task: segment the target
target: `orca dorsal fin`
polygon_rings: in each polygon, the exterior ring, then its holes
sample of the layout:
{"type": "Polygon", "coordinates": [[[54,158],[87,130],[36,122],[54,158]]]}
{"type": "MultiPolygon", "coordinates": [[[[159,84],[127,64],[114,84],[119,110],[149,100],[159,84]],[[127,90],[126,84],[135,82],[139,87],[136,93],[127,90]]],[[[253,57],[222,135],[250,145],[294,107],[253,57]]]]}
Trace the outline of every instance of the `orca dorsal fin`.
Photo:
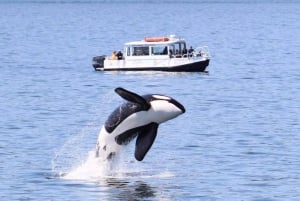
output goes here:
{"type": "Polygon", "coordinates": [[[124,88],[119,87],[115,89],[115,92],[121,96],[123,98],[128,101],[140,104],[143,110],[147,110],[151,107],[149,103],[141,96],[137,94],[130,91],[124,89],[124,88]]]}

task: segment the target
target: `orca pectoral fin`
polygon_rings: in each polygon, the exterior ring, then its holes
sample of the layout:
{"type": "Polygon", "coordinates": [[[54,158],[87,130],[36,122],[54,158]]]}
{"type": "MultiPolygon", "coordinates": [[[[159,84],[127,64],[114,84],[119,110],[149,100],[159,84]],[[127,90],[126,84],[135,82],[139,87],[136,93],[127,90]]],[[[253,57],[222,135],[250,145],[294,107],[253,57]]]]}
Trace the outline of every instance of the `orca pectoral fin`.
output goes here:
{"type": "Polygon", "coordinates": [[[137,94],[130,91],[124,89],[120,87],[119,87],[115,89],[115,92],[121,96],[123,98],[128,101],[140,104],[141,105],[143,110],[147,110],[151,107],[149,103],[141,96],[137,94]]]}
{"type": "Polygon", "coordinates": [[[141,131],[140,131],[136,141],[135,154],[135,156],[136,160],[141,161],[142,161],[147,153],[151,147],[156,137],[158,128],[158,124],[156,123],[151,123],[144,127],[143,127],[141,131]]]}

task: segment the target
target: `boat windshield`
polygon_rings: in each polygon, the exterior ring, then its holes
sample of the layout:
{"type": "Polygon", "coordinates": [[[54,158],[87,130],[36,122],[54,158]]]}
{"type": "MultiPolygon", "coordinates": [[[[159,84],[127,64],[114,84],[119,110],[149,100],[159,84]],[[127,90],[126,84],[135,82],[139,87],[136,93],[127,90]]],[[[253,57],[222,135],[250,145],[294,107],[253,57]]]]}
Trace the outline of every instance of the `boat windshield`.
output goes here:
{"type": "Polygon", "coordinates": [[[170,46],[169,48],[172,53],[177,54],[185,54],[184,51],[185,49],[186,51],[186,44],[182,42],[183,43],[175,43],[171,45],[170,46]]]}

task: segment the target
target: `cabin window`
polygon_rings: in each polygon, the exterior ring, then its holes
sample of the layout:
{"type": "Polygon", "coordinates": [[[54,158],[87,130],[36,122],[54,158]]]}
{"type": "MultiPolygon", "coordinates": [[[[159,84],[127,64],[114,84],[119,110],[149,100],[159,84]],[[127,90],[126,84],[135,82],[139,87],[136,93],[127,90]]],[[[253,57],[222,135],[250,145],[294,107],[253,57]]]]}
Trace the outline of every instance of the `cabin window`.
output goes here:
{"type": "Polygon", "coordinates": [[[133,56],[145,56],[149,55],[149,49],[148,45],[147,47],[140,46],[142,47],[133,47],[133,56]]]}
{"type": "Polygon", "coordinates": [[[154,55],[167,55],[168,53],[168,47],[166,46],[153,46],[155,47],[151,47],[151,54],[154,55]]]}

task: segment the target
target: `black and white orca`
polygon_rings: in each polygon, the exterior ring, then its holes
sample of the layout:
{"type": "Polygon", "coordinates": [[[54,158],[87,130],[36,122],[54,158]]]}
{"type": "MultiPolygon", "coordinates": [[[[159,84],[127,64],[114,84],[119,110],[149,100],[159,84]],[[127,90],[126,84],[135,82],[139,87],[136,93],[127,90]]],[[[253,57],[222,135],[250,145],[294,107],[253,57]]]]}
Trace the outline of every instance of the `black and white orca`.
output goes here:
{"type": "Polygon", "coordinates": [[[154,94],[145,95],[141,96],[137,94],[122,88],[116,88],[115,92],[128,101],[119,106],[109,117],[100,131],[97,143],[96,152],[96,156],[106,160],[112,159],[122,146],[127,144],[136,137],[135,156],[136,160],[142,161],[152,145],[156,137],[159,124],[171,119],[172,119],[185,112],[184,106],[174,99],[170,97],[162,95],[154,94]]]}

